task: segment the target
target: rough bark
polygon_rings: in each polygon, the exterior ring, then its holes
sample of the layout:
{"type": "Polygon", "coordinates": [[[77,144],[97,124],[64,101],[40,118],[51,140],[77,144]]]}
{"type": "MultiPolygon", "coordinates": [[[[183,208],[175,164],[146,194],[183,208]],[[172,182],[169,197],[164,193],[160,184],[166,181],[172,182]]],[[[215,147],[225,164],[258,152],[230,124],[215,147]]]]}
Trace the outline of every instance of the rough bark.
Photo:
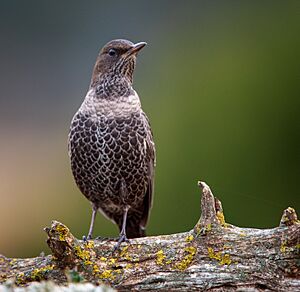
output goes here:
{"type": "Polygon", "coordinates": [[[103,283],[107,284],[121,291],[126,290],[147,290],[200,291],[204,290],[215,291],[260,291],[264,290],[281,291],[300,291],[300,224],[294,209],[290,208],[284,210],[279,228],[267,229],[241,228],[225,223],[221,202],[214,197],[209,187],[204,182],[199,182],[199,186],[202,190],[201,208],[202,212],[200,219],[192,230],[184,233],[132,239],[129,243],[122,243],[120,251],[111,254],[116,242],[112,240],[91,240],[87,242],[76,239],[65,225],[56,221],[52,222],[51,227],[45,229],[48,236],[47,242],[53,254],[51,255],[29,259],[14,259],[0,256],[0,283],[12,278],[15,285],[28,285],[31,281],[51,280],[58,284],[65,284],[78,281],[86,281],[97,285],[103,283]]]}

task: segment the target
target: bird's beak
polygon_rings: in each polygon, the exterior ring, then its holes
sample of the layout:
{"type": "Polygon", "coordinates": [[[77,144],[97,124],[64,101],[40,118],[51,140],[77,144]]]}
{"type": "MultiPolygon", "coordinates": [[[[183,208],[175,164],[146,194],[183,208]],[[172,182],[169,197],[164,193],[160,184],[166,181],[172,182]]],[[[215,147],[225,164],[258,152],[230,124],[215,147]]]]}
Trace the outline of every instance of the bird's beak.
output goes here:
{"type": "Polygon", "coordinates": [[[135,44],[128,50],[127,55],[128,56],[129,56],[137,54],[143,47],[147,45],[147,43],[145,42],[140,42],[135,44]]]}

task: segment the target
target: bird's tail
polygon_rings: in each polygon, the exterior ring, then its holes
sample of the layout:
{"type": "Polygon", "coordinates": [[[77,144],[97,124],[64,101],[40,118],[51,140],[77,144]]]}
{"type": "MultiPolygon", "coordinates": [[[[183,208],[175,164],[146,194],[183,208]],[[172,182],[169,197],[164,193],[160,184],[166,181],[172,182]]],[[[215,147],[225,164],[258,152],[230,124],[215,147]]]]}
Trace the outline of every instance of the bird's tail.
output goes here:
{"type": "Polygon", "coordinates": [[[126,234],[128,239],[132,238],[145,237],[146,235],[145,229],[140,226],[141,225],[127,225],[126,228],[126,234]]]}

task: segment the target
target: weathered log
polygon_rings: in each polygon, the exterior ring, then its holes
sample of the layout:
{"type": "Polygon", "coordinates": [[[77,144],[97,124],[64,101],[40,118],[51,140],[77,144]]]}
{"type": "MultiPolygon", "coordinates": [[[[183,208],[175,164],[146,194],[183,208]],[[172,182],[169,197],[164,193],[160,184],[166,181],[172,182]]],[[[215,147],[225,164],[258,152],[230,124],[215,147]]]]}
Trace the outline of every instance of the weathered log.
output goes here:
{"type": "Polygon", "coordinates": [[[300,291],[300,224],[294,209],[289,208],[284,211],[279,227],[268,229],[241,228],[225,223],[221,202],[214,197],[209,187],[204,182],[198,182],[202,192],[201,207],[202,211],[200,219],[192,230],[184,233],[156,236],[134,239],[127,243],[122,243],[120,250],[112,254],[116,241],[108,239],[90,240],[86,242],[75,238],[66,226],[59,222],[53,221],[50,228],[44,228],[48,236],[47,242],[53,254],[30,259],[13,259],[0,256],[0,282],[4,282],[11,278],[17,286],[28,285],[31,281],[51,280],[60,285],[76,281],[89,282],[97,285],[103,283],[107,284],[121,291],[126,290],[145,290],[200,291],[204,290],[217,291],[259,291],[263,290],[282,291],[300,291]]]}

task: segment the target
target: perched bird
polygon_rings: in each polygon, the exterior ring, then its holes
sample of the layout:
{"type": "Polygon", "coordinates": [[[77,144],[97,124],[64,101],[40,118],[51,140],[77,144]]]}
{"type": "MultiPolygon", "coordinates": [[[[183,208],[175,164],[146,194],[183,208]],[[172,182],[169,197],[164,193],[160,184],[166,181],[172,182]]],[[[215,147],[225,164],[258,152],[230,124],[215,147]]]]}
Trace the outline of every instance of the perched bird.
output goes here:
{"type": "Polygon", "coordinates": [[[148,118],[142,109],[139,97],[132,86],[137,54],[147,43],[143,42],[135,44],[127,40],[118,39],[110,41],[100,51],[93,70],[90,86],[85,98],[79,109],[75,114],[71,123],[68,145],[72,171],[77,185],[82,193],[92,203],[92,217],[88,234],[88,239],[92,238],[93,228],[98,209],[108,218],[118,225],[120,232],[118,244],[130,238],[145,236],[145,230],[152,202],[155,159],[155,148],[148,118]]]}

